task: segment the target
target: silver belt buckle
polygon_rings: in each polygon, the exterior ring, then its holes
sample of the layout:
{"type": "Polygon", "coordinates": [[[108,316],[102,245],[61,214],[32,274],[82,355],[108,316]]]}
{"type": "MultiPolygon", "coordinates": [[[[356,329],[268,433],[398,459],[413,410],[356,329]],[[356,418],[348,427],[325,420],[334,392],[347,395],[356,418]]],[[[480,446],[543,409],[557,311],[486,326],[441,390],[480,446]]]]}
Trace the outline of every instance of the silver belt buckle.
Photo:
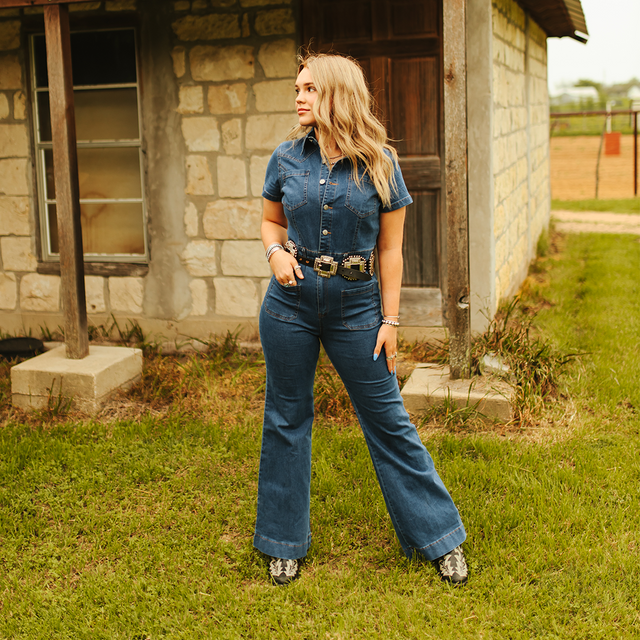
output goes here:
{"type": "Polygon", "coordinates": [[[328,278],[337,273],[338,264],[332,257],[328,256],[323,256],[315,258],[313,269],[322,277],[328,278]]]}
{"type": "MultiPolygon", "coordinates": [[[[351,255],[344,259],[342,263],[343,267],[348,269],[357,270],[364,273],[366,269],[366,260],[362,256],[358,255],[351,255]]],[[[342,272],[343,277],[349,281],[353,281],[357,280],[357,278],[346,275],[342,272]]]]}

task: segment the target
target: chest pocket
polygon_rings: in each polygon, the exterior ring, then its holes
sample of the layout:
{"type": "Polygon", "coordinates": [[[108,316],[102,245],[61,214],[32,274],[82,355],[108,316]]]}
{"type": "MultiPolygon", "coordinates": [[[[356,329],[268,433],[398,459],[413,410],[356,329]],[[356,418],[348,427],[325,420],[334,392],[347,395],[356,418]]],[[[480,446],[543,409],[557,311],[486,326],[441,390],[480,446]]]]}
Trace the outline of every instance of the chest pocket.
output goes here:
{"type": "Polygon", "coordinates": [[[361,218],[367,217],[378,211],[380,201],[374,185],[366,176],[361,179],[360,186],[358,186],[351,175],[348,177],[348,185],[345,206],[356,215],[361,218]]]}
{"type": "Polygon", "coordinates": [[[292,211],[306,204],[308,197],[308,193],[309,171],[290,171],[283,174],[283,183],[282,187],[283,195],[283,204],[288,210],[292,211]]]}

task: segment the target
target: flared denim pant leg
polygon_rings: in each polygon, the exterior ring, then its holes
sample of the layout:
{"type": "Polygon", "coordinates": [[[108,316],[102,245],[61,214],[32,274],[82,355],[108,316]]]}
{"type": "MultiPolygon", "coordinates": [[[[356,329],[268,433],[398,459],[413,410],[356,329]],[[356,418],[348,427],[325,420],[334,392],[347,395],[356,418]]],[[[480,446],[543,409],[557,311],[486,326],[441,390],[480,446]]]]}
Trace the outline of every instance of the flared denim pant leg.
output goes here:
{"type": "MultiPolygon", "coordinates": [[[[305,557],[311,541],[309,518],[311,465],[311,431],[313,419],[313,381],[321,342],[345,384],[357,413],[393,525],[405,554],[410,557],[416,550],[429,560],[442,556],[463,542],[466,535],[457,510],[404,407],[395,375],[388,373],[384,350],[376,362],[372,358],[380,325],[378,289],[357,289],[338,278],[319,283],[316,290],[305,270],[304,284],[295,291],[278,289],[267,296],[260,317],[260,328],[267,369],[267,383],[258,494],[258,507],[254,546],[267,555],[293,559],[305,557]],[[348,296],[341,296],[340,286],[347,287],[348,296]],[[368,308],[353,312],[362,303],[368,308]],[[321,300],[319,307],[314,306],[316,299],[321,300]],[[367,293],[357,298],[359,290],[367,293]]],[[[281,287],[272,281],[271,287],[281,287]]]]}
{"type": "Polygon", "coordinates": [[[372,359],[379,327],[354,332],[334,323],[321,337],[326,351],[341,377],[353,403],[367,443],[381,489],[395,530],[404,552],[409,558],[415,550],[431,561],[450,551],[465,540],[466,534],[457,509],[436,470],[432,459],[422,442],[404,407],[396,376],[388,371],[384,349],[375,363],[372,359]]]}
{"type": "MultiPolygon", "coordinates": [[[[275,557],[295,559],[306,556],[311,541],[310,522],[311,435],[314,414],[313,388],[320,343],[318,336],[292,311],[273,305],[274,310],[282,312],[280,317],[266,312],[263,305],[260,317],[260,332],[267,369],[267,379],[260,465],[257,515],[254,546],[265,554],[275,557]]],[[[290,295],[293,299],[298,292],[279,292],[280,296],[290,295]]],[[[282,288],[272,280],[271,287],[282,288]]]]}

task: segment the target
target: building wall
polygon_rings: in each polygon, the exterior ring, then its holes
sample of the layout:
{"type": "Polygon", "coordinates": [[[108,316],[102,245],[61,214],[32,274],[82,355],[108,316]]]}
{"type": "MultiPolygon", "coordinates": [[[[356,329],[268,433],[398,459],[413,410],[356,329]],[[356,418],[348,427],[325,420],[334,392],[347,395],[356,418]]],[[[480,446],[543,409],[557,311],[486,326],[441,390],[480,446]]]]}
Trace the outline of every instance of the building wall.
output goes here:
{"type": "MultiPolygon", "coordinates": [[[[200,337],[243,326],[245,334],[256,334],[258,311],[270,274],[260,239],[261,193],[264,173],[269,156],[295,123],[293,82],[296,74],[296,20],[290,0],[184,0],[160,3],[149,0],[110,0],[70,5],[73,11],[93,16],[137,11],[140,17],[140,40],[143,131],[146,156],[149,245],[151,258],[148,273],[119,276],[86,276],[89,321],[99,325],[111,316],[138,320],[145,329],[170,336],[180,333],[200,337]]],[[[0,325],[7,331],[60,325],[60,276],[38,273],[36,220],[37,198],[34,187],[31,133],[26,95],[25,38],[21,31],[21,20],[43,9],[0,10],[0,325]]]]}
{"type": "Polygon", "coordinates": [[[549,116],[547,77],[546,35],[514,0],[492,0],[493,94],[493,140],[494,210],[493,231],[495,243],[495,291],[496,301],[513,294],[525,277],[529,263],[534,258],[538,238],[548,222],[550,213],[549,116]]]}
{"type": "MultiPolygon", "coordinates": [[[[259,238],[262,180],[269,155],[295,122],[292,86],[296,71],[296,2],[273,0],[105,0],[70,6],[76,17],[139,15],[142,97],[150,260],[148,270],[119,276],[87,275],[86,284],[90,323],[103,324],[114,314],[119,320],[135,319],[148,331],[170,337],[180,334],[201,337],[243,327],[244,335],[256,335],[258,311],[270,274],[259,238]]],[[[546,36],[513,0],[468,0],[470,261],[473,330],[482,331],[503,297],[513,294],[524,278],[539,236],[549,219],[548,102],[546,83],[546,36]]],[[[59,276],[38,272],[37,205],[33,165],[30,107],[27,103],[26,39],[21,22],[43,12],[41,8],[0,10],[0,326],[6,333],[62,324],[59,276]]]]}

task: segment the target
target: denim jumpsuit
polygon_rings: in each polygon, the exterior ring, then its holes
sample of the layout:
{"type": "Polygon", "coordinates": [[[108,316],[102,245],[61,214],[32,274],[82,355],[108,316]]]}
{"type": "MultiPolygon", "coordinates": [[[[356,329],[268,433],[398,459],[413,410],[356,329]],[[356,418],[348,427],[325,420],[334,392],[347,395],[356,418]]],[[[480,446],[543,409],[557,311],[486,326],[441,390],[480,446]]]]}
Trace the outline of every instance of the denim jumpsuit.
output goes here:
{"type": "MultiPolygon", "coordinates": [[[[382,318],[377,279],[350,281],[338,275],[323,278],[311,266],[301,265],[305,277],[287,289],[272,276],[260,313],[260,332],[267,368],[267,379],[254,546],[269,556],[295,560],[306,555],[311,541],[310,520],[311,437],[314,410],[313,389],[320,342],[343,380],[359,419],[393,525],[405,554],[410,557],[416,550],[430,560],[443,556],[467,538],[459,514],[404,407],[395,375],[388,371],[384,350],[374,363],[373,354],[382,318]]],[[[331,168],[323,163],[318,143],[311,131],[304,139],[282,143],[273,154],[267,168],[263,198],[282,203],[288,223],[288,237],[296,243],[299,253],[310,258],[328,255],[341,262],[345,256],[356,254],[368,257],[376,246],[380,215],[412,203],[397,166],[391,205],[384,208],[373,185],[364,174],[360,188],[352,178],[352,165],[346,158],[331,168]]]]}

